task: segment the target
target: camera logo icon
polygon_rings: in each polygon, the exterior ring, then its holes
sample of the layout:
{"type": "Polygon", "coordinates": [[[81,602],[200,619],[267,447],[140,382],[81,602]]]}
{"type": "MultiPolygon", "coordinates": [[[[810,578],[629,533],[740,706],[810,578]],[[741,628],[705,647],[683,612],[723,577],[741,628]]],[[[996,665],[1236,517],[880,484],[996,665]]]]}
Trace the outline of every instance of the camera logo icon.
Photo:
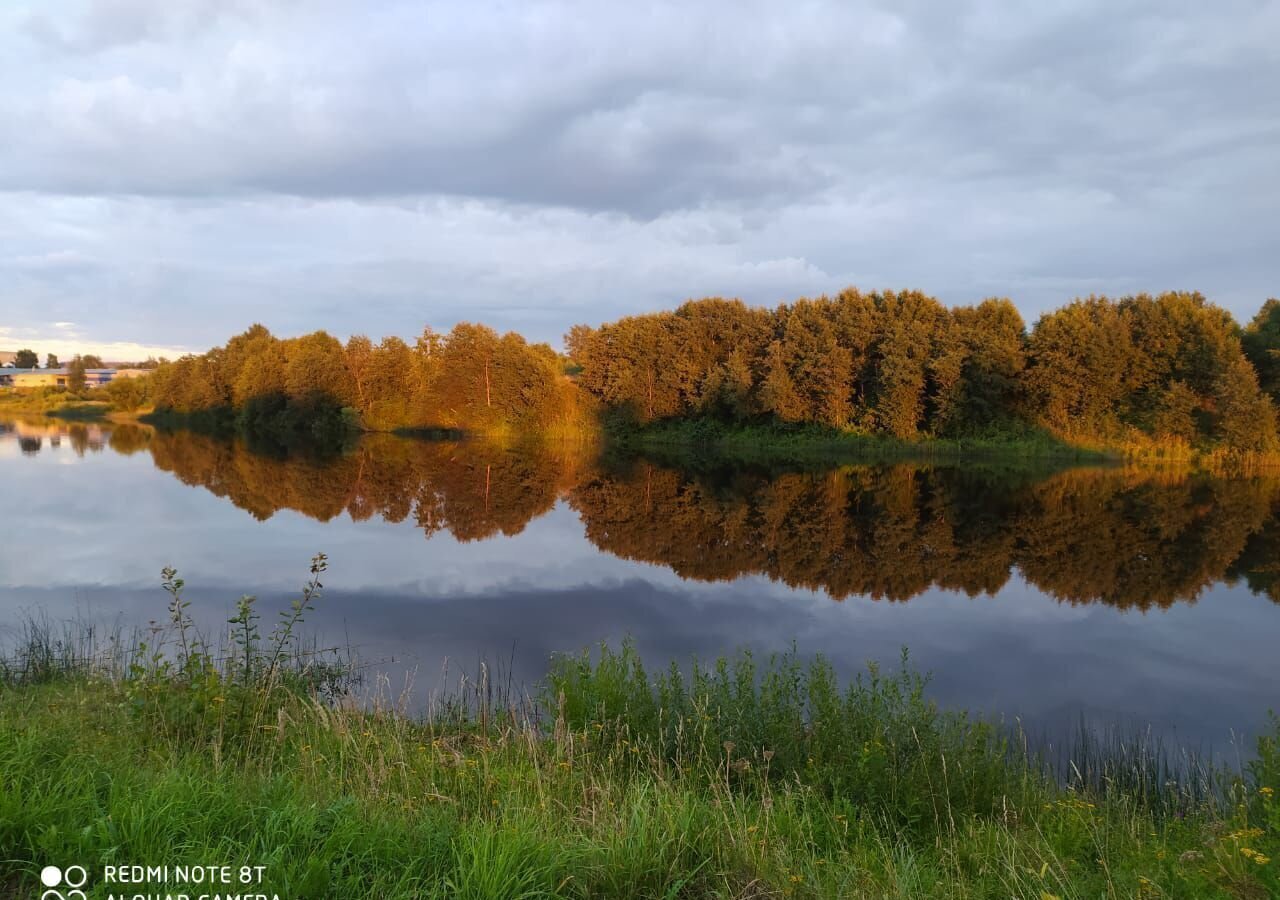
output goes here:
{"type": "Polygon", "coordinates": [[[88,873],[84,867],[77,865],[69,866],[65,870],[53,865],[47,865],[40,871],[40,882],[46,888],[40,896],[41,900],[87,900],[87,895],[80,889],[87,883],[88,873]]]}

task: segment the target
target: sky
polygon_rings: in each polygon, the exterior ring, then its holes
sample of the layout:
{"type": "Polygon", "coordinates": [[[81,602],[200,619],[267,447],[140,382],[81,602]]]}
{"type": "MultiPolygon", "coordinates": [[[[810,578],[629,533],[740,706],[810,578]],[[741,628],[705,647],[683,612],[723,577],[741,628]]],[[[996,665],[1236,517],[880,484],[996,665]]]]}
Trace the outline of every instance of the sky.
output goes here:
{"type": "Polygon", "coordinates": [[[1280,0],[1002,2],[604,2],[361,0],[6,0],[0,14],[0,349],[104,353],[112,359],[205,350],[258,320],[282,336],[315,330],[409,337],[469,319],[557,344],[569,326],[674,306],[690,297],[720,295],[768,305],[843,289],[919,288],[951,305],[1008,295],[1029,321],[1076,296],[1198,289],[1245,321],[1280,285],[1280,0]]]}

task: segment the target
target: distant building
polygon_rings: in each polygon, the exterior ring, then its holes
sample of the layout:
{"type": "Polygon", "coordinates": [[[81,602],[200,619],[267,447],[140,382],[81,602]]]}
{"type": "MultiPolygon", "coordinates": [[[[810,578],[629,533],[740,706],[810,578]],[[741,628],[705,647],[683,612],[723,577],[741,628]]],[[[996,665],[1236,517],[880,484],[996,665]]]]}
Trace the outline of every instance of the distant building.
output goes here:
{"type": "Polygon", "coordinates": [[[12,367],[16,365],[17,353],[10,351],[0,351],[0,367],[12,367]]]}
{"type": "MultiPolygon", "coordinates": [[[[67,387],[69,383],[69,372],[66,367],[54,369],[22,369],[10,368],[0,369],[0,386],[19,388],[31,388],[51,386],[56,387],[67,387]]],[[[86,369],[85,374],[85,387],[96,387],[109,383],[118,371],[114,369],[86,369]]]]}

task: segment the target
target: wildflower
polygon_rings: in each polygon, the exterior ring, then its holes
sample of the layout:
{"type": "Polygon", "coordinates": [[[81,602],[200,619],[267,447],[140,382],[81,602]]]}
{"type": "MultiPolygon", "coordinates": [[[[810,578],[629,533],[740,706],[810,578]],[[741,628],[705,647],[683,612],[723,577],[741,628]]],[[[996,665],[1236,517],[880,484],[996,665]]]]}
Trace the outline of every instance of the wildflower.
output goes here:
{"type": "Polygon", "coordinates": [[[1253,858],[1254,862],[1259,865],[1267,865],[1270,861],[1269,857],[1265,856],[1266,855],[1260,853],[1256,853],[1253,858]]]}
{"type": "Polygon", "coordinates": [[[1264,786],[1259,789],[1259,793],[1265,797],[1271,797],[1274,793],[1274,789],[1268,786],[1264,786]]]}

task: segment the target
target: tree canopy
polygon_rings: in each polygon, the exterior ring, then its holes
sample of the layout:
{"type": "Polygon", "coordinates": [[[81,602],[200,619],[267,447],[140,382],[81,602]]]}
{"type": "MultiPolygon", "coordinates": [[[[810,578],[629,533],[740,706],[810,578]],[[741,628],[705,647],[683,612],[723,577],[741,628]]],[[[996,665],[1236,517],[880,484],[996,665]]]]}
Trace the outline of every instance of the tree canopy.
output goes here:
{"type": "Polygon", "coordinates": [[[1044,315],[1028,330],[1013,302],[1001,297],[951,309],[920,291],[864,292],[851,288],[836,295],[799,300],[768,309],[721,297],[689,301],[670,311],[630,316],[595,327],[575,325],[565,337],[566,354],[478,324],[460,323],[445,335],[428,329],[411,345],[393,336],[376,343],[358,334],[344,344],[324,331],[281,340],[259,324],[205,354],[162,364],[155,373],[154,400],[160,410],[233,416],[241,425],[269,422],[296,428],[355,419],[371,430],[543,431],[579,422],[591,406],[616,420],[637,424],[696,417],[738,425],[809,426],[907,439],[1047,431],[1065,439],[1266,453],[1278,449],[1275,402],[1280,391],[1280,301],[1270,300],[1246,330],[1226,312],[1197,293],[1082,298],[1044,315]]]}
{"type": "Polygon", "coordinates": [[[392,336],[375,345],[368,337],[354,336],[345,344],[323,331],[288,339],[275,338],[263,325],[256,325],[206,354],[189,356],[159,366],[153,376],[153,400],[160,411],[211,416],[230,420],[250,430],[319,431],[340,427],[352,417],[371,430],[440,429],[491,432],[502,430],[543,430],[556,427],[574,414],[576,390],[563,373],[565,361],[547,345],[531,345],[514,332],[501,336],[485,326],[461,323],[444,337],[427,330],[413,347],[392,336]]]}
{"type": "Polygon", "coordinates": [[[955,437],[1004,429],[1043,428],[1068,439],[1165,441],[1197,447],[1223,446],[1265,452],[1277,448],[1274,406],[1259,387],[1259,373],[1267,390],[1280,378],[1280,303],[1270,302],[1243,337],[1227,312],[1194,293],[1085,298],[1042,316],[1029,333],[1013,303],[1001,297],[950,309],[918,291],[863,293],[850,288],[837,296],[801,300],[766,311],[719,298],[687,303],[672,312],[630,317],[596,328],[576,326],[566,338],[571,357],[581,368],[579,384],[609,407],[640,422],[706,415],[736,423],[800,423],[908,439],[920,436],[955,437]]]}

